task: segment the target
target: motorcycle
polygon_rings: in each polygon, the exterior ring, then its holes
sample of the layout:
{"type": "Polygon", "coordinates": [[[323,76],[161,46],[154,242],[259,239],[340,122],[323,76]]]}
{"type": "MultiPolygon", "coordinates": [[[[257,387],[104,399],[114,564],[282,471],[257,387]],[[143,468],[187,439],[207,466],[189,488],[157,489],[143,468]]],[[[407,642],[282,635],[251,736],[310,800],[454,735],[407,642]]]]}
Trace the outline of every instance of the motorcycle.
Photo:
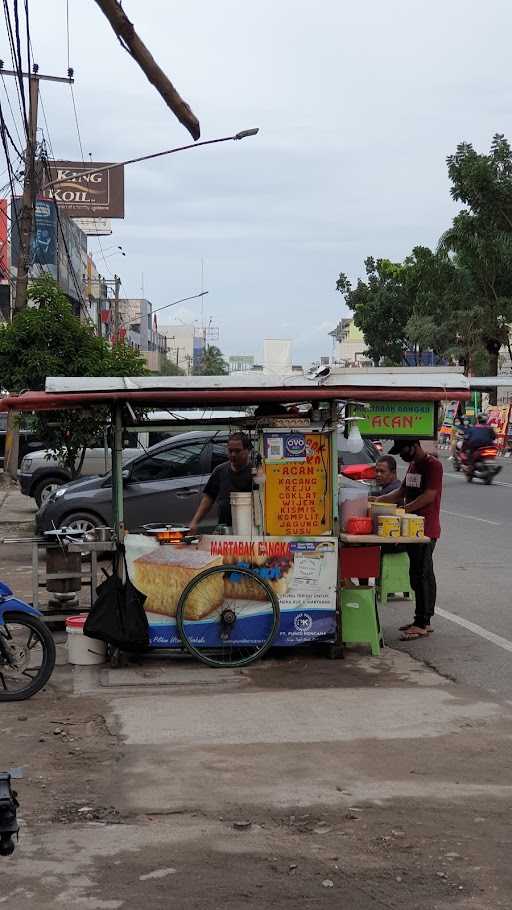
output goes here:
{"type": "Polygon", "coordinates": [[[462,449],[456,451],[453,461],[454,470],[458,472],[463,471],[468,482],[472,482],[474,478],[480,479],[487,485],[492,484],[495,477],[501,470],[501,466],[495,463],[498,453],[497,447],[492,445],[487,445],[471,451],[462,449]]]}
{"type": "Polygon", "coordinates": [[[42,614],[32,606],[14,596],[8,585],[0,581],[0,702],[25,700],[33,696],[46,684],[52,673],[55,666],[56,652],[53,636],[40,618],[42,614]]]}

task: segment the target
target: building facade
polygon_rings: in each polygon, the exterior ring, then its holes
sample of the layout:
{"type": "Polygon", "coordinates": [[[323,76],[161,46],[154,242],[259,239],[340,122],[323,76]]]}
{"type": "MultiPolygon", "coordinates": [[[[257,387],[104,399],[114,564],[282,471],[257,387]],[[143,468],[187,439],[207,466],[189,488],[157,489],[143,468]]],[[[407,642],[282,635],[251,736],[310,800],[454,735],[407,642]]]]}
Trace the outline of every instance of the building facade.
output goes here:
{"type": "Polygon", "coordinates": [[[188,324],[172,324],[161,326],[160,331],[165,335],[167,340],[168,358],[186,374],[192,374],[200,365],[205,349],[205,330],[196,325],[188,324]]]}
{"type": "Polygon", "coordinates": [[[368,357],[366,353],[366,345],[363,334],[359,328],[355,325],[353,318],[341,318],[335,329],[328,334],[333,340],[333,352],[332,359],[335,364],[344,367],[357,367],[372,366],[372,362],[368,357]]]}

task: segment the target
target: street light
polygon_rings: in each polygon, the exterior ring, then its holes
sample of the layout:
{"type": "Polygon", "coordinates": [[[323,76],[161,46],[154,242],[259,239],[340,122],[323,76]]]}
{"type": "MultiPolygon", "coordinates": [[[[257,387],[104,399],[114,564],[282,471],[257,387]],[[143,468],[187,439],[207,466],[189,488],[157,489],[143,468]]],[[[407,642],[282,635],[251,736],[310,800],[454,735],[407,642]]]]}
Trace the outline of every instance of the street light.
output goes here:
{"type": "MultiPolygon", "coordinates": [[[[181,151],[200,147],[205,145],[216,144],[229,141],[237,141],[245,138],[254,136],[258,134],[260,128],[251,128],[232,135],[210,140],[205,140],[198,142],[134,158],[97,168],[81,171],[77,175],[78,178],[111,170],[117,167],[140,162],[172,154],[181,151]]],[[[43,191],[56,186],[57,184],[69,181],[69,176],[50,181],[41,189],[43,191]]]]}
{"type": "Polygon", "coordinates": [[[191,300],[200,298],[206,296],[209,292],[207,291],[203,291],[195,295],[180,299],[158,308],[152,311],[152,315],[166,308],[172,307],[184,302],[191,300]]]}

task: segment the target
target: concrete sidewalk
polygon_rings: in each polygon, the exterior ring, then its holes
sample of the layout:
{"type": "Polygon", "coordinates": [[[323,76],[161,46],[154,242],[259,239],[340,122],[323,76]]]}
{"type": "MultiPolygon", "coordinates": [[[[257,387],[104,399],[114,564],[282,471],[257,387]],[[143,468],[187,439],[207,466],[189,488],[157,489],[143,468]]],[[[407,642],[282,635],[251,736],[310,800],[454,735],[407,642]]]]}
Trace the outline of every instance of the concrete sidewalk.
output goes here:
{"type": "Polygon", "coordinates": [[[31,498],[22,494],[19,489],[18,485],[2,476],[2,481],[0,485],[0,537],[5,537],[18,529],[20,536],[29,536],[33,533],[35,516],[37,509],[35,501],[31,498]]]}

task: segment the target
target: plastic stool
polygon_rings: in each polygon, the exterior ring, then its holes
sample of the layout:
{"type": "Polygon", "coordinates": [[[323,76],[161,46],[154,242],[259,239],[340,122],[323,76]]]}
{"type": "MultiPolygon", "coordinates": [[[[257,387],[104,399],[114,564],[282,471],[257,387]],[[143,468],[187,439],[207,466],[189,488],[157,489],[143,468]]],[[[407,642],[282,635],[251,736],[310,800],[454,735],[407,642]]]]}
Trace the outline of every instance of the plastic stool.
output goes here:
{"type": "Polygon", "coordinates": [[[360,586],[356,587],[349,587],[341,589],[341,606],[342,638],[344,643],[369,643],[373,656],[379,656],[381,649],[381,638],[380,627],[376,604],[374,588],[360,586]]]}
{"type": "Polygon", "coordinates": [[[382,555],[381,562],[381,574],[378,581],[377,592],[381,604],[385,605],[389,596],[400,592],[404,595],[409,595],[413,600],[414,594],[410,583],[409,568],[409,558],[406,552],[394,553],[386,553],[382,555]]]}

